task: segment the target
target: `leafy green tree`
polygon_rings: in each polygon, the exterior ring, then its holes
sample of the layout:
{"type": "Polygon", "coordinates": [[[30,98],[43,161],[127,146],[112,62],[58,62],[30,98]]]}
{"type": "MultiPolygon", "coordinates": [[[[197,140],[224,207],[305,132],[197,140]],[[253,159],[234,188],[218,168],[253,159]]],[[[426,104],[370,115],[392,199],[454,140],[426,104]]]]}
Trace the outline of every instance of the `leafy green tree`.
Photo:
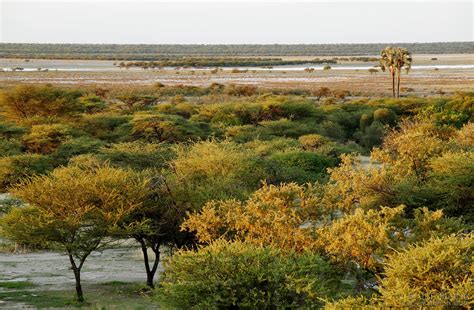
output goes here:
{"type": "Polygon", "coordinates": [[[26,243],[41,244],[67,252],[76,282],[76,295],[79,302],[84,301],[81,283],[81,270],[87,258],[92,252],[105,246],[104,238],[114,230],[118,228],[121,221],[142,205],[143,201],[149,193],[149,180],[138,174],[129,170],[113,168],[107,165],[93,166],[82,164],[55,169],[50,175],[32,177],[11,189],[12,195],[24,201],[28,206],[13,209],[1,219],[0,225],[3,236],[11,240],[26,243]]]}
{"type": "Polygon", "coordinates": [[[83,94],[76,90],[69,90],[61,88],[49,86],[43,86],[21,85],[9,90],[3,91],[0,96],[0,106],[3,110],[3,114],[9,119],[16,121],[23,121],[37,117],[64,117],[72,116],[82,111],[82,107],[78,99],[83,94]]]}

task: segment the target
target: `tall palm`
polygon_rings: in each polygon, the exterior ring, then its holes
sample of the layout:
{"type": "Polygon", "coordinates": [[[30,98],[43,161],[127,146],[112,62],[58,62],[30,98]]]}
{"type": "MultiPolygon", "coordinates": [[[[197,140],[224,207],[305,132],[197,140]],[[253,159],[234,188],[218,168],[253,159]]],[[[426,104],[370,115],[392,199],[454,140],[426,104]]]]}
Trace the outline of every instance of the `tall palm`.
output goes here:
{"type": "Polygon", "coordinates": [[[410,53],[407,49],[398,47],[394,47],[388,46],[381,51],[380,64],[382,71],[388,70],[392,79],[392,97],[399,97],[401,74],[402,68],[406,68],[407,72],[411,69],[412,58],[410,53]],[[395,77],[397,77],[397,86],[395,89],[395,77]]]}
{"type": "Polygon", "coordinates": [[[388,70],[392,79],[392,95],[395,99],[395,61],[396,51],[395,47],[394,47],[389,46],[384,48],[381,52],[380,57],[380,64],[381,70],[385,72],[387,70],[388,70]]]}
{"type": "Polygon", "coordinates": [[[403,48],[397,48],[397,54],[396,61],[395,65],[397,73],[397,98],[401,97],[400,96],[400,87],[401,73],[403,68],[405,68],[406,72],[408,73],[411,68],[412,60],[411,54],[407,49],[403,48]]]}

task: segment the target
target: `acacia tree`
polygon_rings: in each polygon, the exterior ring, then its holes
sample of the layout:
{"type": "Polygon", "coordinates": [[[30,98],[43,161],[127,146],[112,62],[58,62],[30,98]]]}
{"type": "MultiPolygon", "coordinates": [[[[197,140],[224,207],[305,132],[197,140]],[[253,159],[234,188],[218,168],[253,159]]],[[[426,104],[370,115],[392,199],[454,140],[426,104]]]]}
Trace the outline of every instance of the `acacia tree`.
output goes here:
{"type": "Polygon", "coordinates": [[[8,239],[23,243],[38,244],[63,251],[67,254],[75,277],[77,300],[83,303],[84,299],[81,284],[81,270],[88,256],[94,251],[104,247],[109,243],[104,240],[113,231],[120,228],[120,222],[141,206],[143,201],[149,194],[149,180],[139,173],[128,170],[111,167],[107,164],[85,163],[77,163],[66,167],[58,168],[49,175],[32,177],[14,187],[11,191],[13,197],[20,198],[29,205],[25,207],[15,208],[3,217],[0,222],[1,233],[8,239]]]}
{"type": "Polygon", "coordinates": [[[162,177],[155,177],[151,179],[151,191],[141,207],[137,209],[126,219],[122,223],[123,229],[118,230],[119,236],[122,236],[125,231],[125,237],[130,237],[139,243],[143,254],[145,268],[147,277],[146,284],[150,289],[154,289],[154,279],[161,257],[161,248],[164,246],[174,247],[181,246],[187,242],[187,238],[190,234],[181,231],[180,227],[181,219],[185,216],[184,211],[177,207],[173,201],[164,197],[167,193],[168,189],[166,182],[162,177]],[[149,253],[149,249],[153,254],[153,259],[149,253]]]}
{"type": "Polygon", "coordinates": [[[78,99],[82,94],[82,92],[49,86],[21,85],[9,90],[6,90],[0,93],[0,104],[1,114],[6,118],[15,121],[25,121],[32,118],[43,117],[71,117],[85,109],[78,99]]]}
{"type": "Polygon", "coordinates": [[[382,71],[388,70],[392,79],[392,96],[399,98],[400,83],[401,77],[401,72],[404,67],[408,72],[411,68],[412,58],[410,52],[405,48],[388,46],[381,51],[381,56],[379,61],[382,71]],[[395,87],[395,78],[397,78],[397,87],[395,87]]]}

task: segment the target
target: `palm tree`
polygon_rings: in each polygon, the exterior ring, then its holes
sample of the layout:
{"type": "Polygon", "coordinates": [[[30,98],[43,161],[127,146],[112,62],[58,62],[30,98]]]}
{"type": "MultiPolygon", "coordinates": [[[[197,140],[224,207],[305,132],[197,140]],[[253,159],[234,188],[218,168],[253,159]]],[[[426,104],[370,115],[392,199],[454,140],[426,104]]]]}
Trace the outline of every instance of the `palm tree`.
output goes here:
{"type": "Polygon", "coordinates": [[[388,46],[381,51],[380,66],[383,71],[388,70],[391,76],[392,80],[392,94],[395,99],[395,97],[399,98],[400,85],[401,73],[402,68],[406,68],[407,74],[411,67],[412,59],[410,52],[405,48],[395,47],[388,46]],[[397,75],[397,88],[395,88],[395,78],[397,75]]]}
{"type": "Polygon", "coordinates": [[[407,49],[403,48],[397,48],[397,54],[395,66],[397,71],[397,98],[401,97],[400,96],[400,84],[401,74],[402,68],[406,67],[405,68],[407,74],[411,68],[412,60],[411,54],[407,49]]]}
{"type": "Polygon", "coordinates": [[[381,52],[380,56],[380,64],[381,70],[385,72],[388,68],[391,77],[392,79],[392,95],[395,99],[395,57],[396,51],[395,53],[395,48],[389,46],[384,48],[381,52]]]}

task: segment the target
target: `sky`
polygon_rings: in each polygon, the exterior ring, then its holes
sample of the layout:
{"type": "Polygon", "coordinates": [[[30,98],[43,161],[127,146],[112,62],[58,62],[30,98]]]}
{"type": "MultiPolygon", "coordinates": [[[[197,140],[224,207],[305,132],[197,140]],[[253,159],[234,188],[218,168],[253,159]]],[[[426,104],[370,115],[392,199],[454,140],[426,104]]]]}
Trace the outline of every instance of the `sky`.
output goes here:
{"type": "Polygon", "coordinates": [[[46,1],[0,0],[0,42],[31,43],[85,43],[212,44],[259,44],[286,43],[290,44],[362,43],[473,41],[473,1],[399,1],[395,2],[379,1],[304,1],[300,2],[270,1],[230,1],[222,0],[217,2],[189,1],[177,1],[171,2],[157,1],[46,1]]]}

